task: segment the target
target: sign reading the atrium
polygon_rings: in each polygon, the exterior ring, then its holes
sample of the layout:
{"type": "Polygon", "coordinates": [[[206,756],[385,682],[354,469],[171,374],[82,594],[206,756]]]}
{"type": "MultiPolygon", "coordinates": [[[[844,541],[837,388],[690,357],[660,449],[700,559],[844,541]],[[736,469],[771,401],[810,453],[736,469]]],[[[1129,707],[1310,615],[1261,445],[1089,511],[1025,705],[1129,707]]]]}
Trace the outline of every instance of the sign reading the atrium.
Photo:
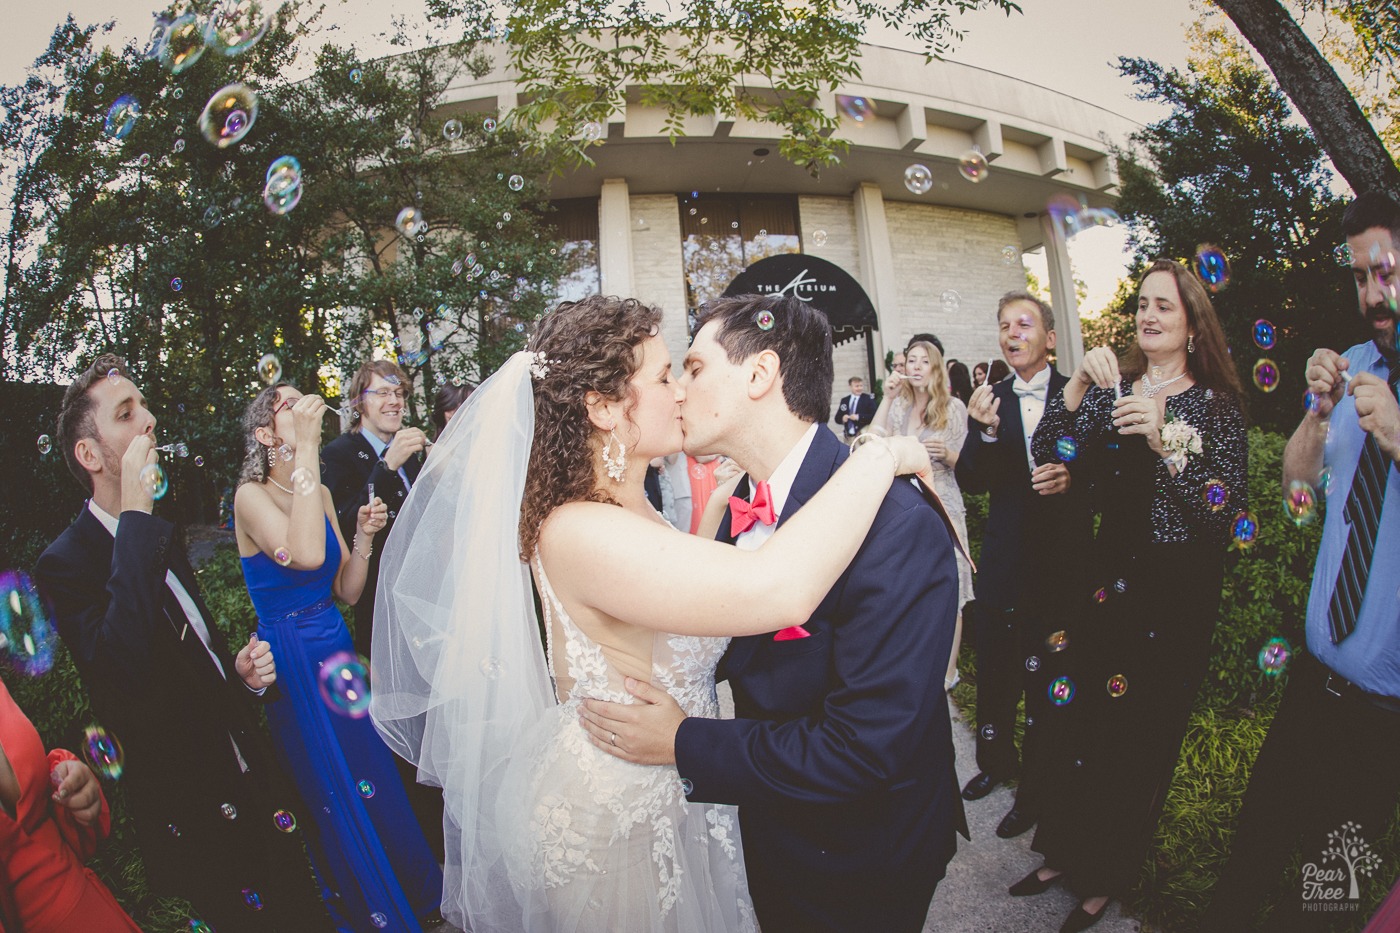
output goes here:
{"type": "Polygon", "coordinates": [[[878,320],[872,303],[858,282],[842,268],[826,260],[809,255],[788,253],[771,256],[754,263],[736,277],[725,291],[725,296],[752,294],[765,295],[788,295],[809,303],[826,315],[834,331],[861,332],[878,328],[878,320]]]}

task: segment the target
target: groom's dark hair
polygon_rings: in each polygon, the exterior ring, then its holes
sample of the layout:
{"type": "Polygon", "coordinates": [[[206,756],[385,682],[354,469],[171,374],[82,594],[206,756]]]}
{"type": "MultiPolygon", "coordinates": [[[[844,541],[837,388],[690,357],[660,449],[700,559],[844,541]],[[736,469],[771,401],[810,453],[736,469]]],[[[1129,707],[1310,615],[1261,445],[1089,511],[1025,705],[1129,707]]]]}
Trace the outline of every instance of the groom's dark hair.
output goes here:
{"type": "Polygon", "coordinates": [[[737,364],[764,350],[773,350],[779,358],[784,398],[790,411],[797,417],[810,422],[823,423],[828,419],[834,375],[830,324],[825,315],[802,300],[782,295],[767,296],[744,295],[716,299],[702,305],[696,316],[696,331],[712,320],[720,325],[715,339],[723,347],[730,362],[737,364]]]}

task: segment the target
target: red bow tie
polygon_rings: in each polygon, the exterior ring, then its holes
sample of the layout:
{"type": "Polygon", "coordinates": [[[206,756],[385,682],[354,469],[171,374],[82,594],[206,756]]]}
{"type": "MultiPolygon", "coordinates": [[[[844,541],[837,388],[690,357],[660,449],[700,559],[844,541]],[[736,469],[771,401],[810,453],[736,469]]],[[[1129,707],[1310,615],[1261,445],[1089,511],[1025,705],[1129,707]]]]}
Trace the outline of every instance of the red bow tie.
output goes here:
{"type": "Polygon", "coordinates": [[[757,521],[770,526],[777,520],[777,515],[772,505],[769,484],[760,480],[755,487],[752,503],[737,496],[731,496],[729,502],[731,514],[731,534],[736,537],[748,530],[757,521]]]}

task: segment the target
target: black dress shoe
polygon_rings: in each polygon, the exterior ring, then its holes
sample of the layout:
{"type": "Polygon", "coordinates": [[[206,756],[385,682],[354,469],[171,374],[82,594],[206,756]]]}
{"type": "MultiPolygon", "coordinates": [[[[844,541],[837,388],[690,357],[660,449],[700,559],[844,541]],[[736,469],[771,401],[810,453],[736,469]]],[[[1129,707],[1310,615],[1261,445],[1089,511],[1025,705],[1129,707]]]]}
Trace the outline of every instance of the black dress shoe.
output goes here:
{"type": "Polygon", "coordinates": [[[1107,911],[1107,902],[1097,913],[1092,914],[1083,909],[1082,904],[1077,906],[1068,917],[1060,929],[1060,933],[1078,933],[1096,925],[1107,911]]]}
{"type": "Polygon", "coordinates": [[[1008,891],[1011,896],[1016,897],[1034,896],[1043,893],[1062,879],[1063,874],[1057,874],[1048,879],[1042,879],[1038,876],[1041,869],[1038,868],[1016,883],[1009,887],[1008,891]]]}
{"type": "Polygon", "coordinates": [[[996,786],[1008,780],[1010,776],[999,776],[983,771],[974,776],[965,786],[962,791],[962,796],[965,800],[972,801],[982,799],[992,792],[996,786]]]}
{"type": "Polygon", "coordinates": [[[1007,839],[1016,837],[1030,829],[1038,821],[1038,815],[1014,806],[1000,822],[996,830],[996,835],[1001,838],[1007,839]]]}

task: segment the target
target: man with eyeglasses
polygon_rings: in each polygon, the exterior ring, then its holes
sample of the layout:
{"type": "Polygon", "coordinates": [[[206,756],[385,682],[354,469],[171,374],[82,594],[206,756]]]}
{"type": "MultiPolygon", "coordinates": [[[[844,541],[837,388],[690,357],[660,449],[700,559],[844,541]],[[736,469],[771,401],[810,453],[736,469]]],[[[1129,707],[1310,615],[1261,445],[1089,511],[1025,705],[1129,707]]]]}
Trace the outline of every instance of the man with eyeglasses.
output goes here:
{"type": "MultiPolygon", "coordinates": [[[[402,369],[390,360],[373,360],[362,364],[351,381],[347,398],[352,411],[349,429],[322,449],[322,482],[329,488],[343,532],[353,533],[359,508],[371,500],[371,492],[388,506],[388,522],[376,540],[382,544],[388,537],[398,513],[420,471],[428,439],[421,429],[404,426],[405,405],[411,382],[402,369]]],[[[400,759],[400,774],[423,833],[441,861],[443,853],[442,792],[416,783],[416,769],[400,759]]],[[[371,654],[374,609],[381,553],[377,546],[370,555],[367,582],[354,610],[354,644],[357,652],[368,659],[371,654]]]]}

